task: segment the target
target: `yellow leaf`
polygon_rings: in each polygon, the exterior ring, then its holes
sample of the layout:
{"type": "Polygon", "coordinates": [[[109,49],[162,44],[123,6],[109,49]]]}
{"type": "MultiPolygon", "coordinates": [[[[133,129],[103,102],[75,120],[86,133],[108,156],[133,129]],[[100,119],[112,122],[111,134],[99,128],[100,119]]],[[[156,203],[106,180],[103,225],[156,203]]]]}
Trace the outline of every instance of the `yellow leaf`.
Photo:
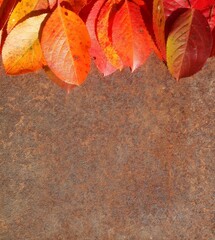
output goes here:
{"type": "Polygon", "coordinates": [[[42,14],[37,16],[29,18],[23,22],[14,27],[6,39],[2,51],[2,55],[3,63],[6,73],[13,75],[35,71],[41,68],[44,62],[41,47],[39,41],[39,31],[42,23],[47,14],[42,14]]]}
{"type": "Polygon", "coordinates": [[[20,0],[22,1],[18,2],[11,15],[8,22],[7,28],[7,32],[10,32],[15,25],[24,17],[31,12],[35,10],[40,10],[47,9],[49,5],[47,0],[20,0]]]}

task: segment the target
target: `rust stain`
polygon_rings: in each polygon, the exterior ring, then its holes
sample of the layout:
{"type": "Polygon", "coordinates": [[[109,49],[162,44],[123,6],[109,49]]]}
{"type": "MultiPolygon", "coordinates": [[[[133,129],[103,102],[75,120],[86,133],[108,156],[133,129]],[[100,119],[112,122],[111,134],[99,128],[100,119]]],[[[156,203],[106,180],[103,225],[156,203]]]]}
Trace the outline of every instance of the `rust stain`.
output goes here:
{"type": "Polygon", "coordinates": [[[215,75],[214,70],[215,60],[212,58],[201,73],[177,83],[171,78],[164,65],[153,56],[147,64],[131,74],[127,68],[104,79],[94,67],[87,81],[82,87],[73,89],[69,95],[46,78],[43,73],[33,74],[13,78],[5,76],[0,68],[0,167],[0,184],[1,188],[0,203],[0,239],[5,240],[59,240],[152,240],[179,240],[186,239],[209,240],[214,238],[213,231],[214,224],[213,219],[214,199],[213,195],[214,183],[214,137],[215,75]]]}

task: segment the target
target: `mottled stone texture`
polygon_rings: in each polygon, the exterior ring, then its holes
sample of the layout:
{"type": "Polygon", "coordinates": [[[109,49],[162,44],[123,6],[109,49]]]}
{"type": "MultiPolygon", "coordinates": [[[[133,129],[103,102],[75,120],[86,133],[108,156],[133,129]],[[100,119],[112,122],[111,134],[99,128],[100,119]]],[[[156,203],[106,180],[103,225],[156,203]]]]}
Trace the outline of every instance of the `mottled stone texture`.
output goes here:
{"type": "Polygon", "coordinates": [[[7,77],[0,69],[0,182],[1,186],[0,240],[152,240],[214,240],[214,217],[213,213],[214,207],[215,143],[215,59],[210,60],[202,71],[193,77],[185,79],[177,83],[169,74],[165,66],[154,57],[151,57],[145,66],[131,74],[127,68],[104,79],[94,67],[86,83],[68,94],[46,78],[43,73],[33,74],[17,77],[7,77]]]}

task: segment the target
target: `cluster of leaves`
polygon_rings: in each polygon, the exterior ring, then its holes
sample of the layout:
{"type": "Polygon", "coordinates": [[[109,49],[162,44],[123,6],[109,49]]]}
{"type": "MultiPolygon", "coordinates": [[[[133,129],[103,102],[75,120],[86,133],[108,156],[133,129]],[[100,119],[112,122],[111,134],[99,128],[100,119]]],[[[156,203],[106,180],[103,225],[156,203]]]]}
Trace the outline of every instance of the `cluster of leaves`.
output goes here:
{"type": "Polygon", "coordinates": [[[0,0],[0,49],[5,70],[7,74],[14,75],[36,71],[42,68],[46,71],[50,78],[64,88],[70,89],[83,83],[89,72],[92,59],[100,71],[106,76],[125,66],[130,67],[133,71],[145,62],[152,52],[155,52],[160,59],[165,62],[171,74],[177,79],[193,75],[203,67],[207,59],[215,54],[215,0],[0,0]]]}

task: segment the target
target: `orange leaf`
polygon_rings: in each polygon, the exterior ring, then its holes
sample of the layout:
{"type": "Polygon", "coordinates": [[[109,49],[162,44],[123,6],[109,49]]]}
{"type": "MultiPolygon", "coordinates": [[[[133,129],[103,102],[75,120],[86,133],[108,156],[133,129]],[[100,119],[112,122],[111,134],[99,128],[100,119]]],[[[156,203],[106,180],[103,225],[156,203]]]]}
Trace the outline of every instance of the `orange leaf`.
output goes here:
{"type": "Polygon", "coordinates": [[[197,10],[192,9],[188,9],[186,12],[179,16],[173,25],[172,29],[168,37],[167,44],[167,64],[170,72],[177,80],[183,77],[187,77],[192,75],[199,71],[203,66],[210,55],[212,47],[212,37],[209,24],[204,16],[197,10]]]}
{"type": "Polygon", "coordinates": [[[39,37],[39,32],[41,24],[44,20],[47,14],[42,14],[37,16],[29,18],[19,24],[15,27],[13,29],[8,36],[5,41],[2,51],[2,58],[6,73],[13,75],[35,71],[41,68],[43,64],[43,57],[38,37],[39,37]]]}
{"type": "Polygon", "coordinates": [[[164,60],[166,59],[166,51],[165,32],[165,24],[166,20],[164,10],[163,0],[154,0],[153,5],[153,28],[157,45],[161,53],[164,60]]]}
{"type": "Polygon", "coordinates": [[[59,5],[57,7],[48,19],[43,29],[42,34],[41,43],[43,52],[48,65],[55,75],[63,81],[70,84],[79,85],[85,80],[88,73],[90,69],[90,54],[89,56],[90,41],[88,33],[85,25],[81,19],[73,12],[59,5]]]}
{"type": "Polygon", "coordinates": [[[147,59],[151,53],[153,48],[153,42],[147,30],[143,19],[141,14],[140,7],[136,4],[127,0],[122,4],[119,9],[115,14],[113,22],[112,31],[112,36],[113,46],[117,51],[124,65],[130,67],[134,70],[144,63],[147,59]]]}
{"type": "Polygon", "coordinates": [[[18,2],[11,15],[10,16],[7,26],[7,32],[10,32],[15,25],[24,17],[32,11],[35,10],[47,9],[48,7],[48,1],[46,0],[20,0],[22,1],[18,2]]]}
{"type": "Polygon", "coordinates": [[[121,70],[123,68],[123,64],[116,50],[117,49],[114,49],[113,45],[109,37],[109,32],[111,27],[110,23],[112,22],[110,21],[112,10],[113,12],[114,1],[110,0],[108,0],[103,6],[101,9],[100,13],[98,16],[96,29],[97,31],[97,35],[99,43],[107,58],[110,63],[116,68],[121,70]]]}

